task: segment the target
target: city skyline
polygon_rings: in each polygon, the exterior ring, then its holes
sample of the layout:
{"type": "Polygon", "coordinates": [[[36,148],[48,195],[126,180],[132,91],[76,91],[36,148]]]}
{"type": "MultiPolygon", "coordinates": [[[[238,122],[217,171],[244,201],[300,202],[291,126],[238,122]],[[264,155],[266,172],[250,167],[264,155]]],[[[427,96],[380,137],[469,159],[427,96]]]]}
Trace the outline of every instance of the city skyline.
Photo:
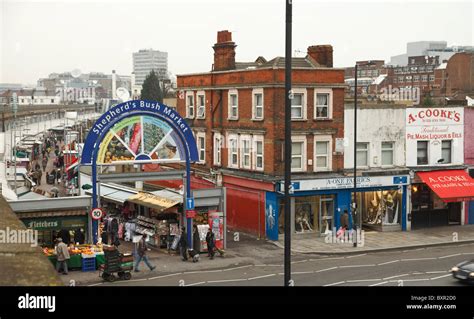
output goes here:
{"type": "MultiPolygon", "coordinates": [[[[161,1],[155,4],[148,1],[133,2],[122,1],[112,7],[109,1],[25,1],[17,3],[7,0],[0,4],[3,20],[0,31],[2,46],[0,53],[0,82],[31,84],[53,72],[64,72],[78,69],[85,73],[93,71],[108,73],[115,69],[118,74],[130,74],[133,68],[132,53],[147,48],[169,52],[169,71],[175,74],[184,74],[210,71],[212,64],[212,46],[216,41],[217,30],[228,30],[233,32],[236,49],[236,61],[253,61],[260,55],[268,59],[284,55],[284,6],[273,1],[262,0],[255,3],[230,1],[225,2],[209,1],[197,3],[186,1],[161,1]],[[263,37],[266,46],[257,45],[263,37]],[[265,17],[259,17],[261,12],[265,13],[265,17]],[[135,11],[141,13],[136,15],[130,14],[135,11]],[[243,24],[242,16],[248,22],[243,24]]],[[[418,41],[447,41],[448,45],[472,45],[472,3],[463,1],[454,6],[450,2],[426,2],[408,3],[401,1],[384,3],[368,2],[352,2],[299,1],[294,3],[293,16],[293,52],[295,56],[305,56],[308,45],[329,44],[334,47],[334,67],[354,66],[356,60],[379,59],[389,61],[390,57],[405,52],[407,42],[418,41]],[[336,16],[326,12],[337,12],[336,16]],[[320,27],[325,32],[317,32],[320,27]],[[350,40],[357,37],[357,42],[350,40]]]]}

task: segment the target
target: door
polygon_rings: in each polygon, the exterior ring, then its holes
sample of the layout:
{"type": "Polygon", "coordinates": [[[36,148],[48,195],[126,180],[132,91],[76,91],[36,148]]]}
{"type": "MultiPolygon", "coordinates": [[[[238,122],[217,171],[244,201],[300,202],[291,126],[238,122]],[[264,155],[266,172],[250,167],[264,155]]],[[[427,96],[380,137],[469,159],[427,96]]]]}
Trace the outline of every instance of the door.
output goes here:
{"type": "Polygon", "coordinates": [[[449,225],[453,225],[457,224],[457,225],[461,224],[461,208],[462,206],[460,202],[456,202],[452,203],[449,203],[448,206],[448,223],[449,225]]]}
{"type": "Polygon", "coordinates": [[[319,227],[320,232],[322,235],[328,233],[328,232],[333,230],[334,220],[334,198],[335,197],[332,196],[328,197],[322,197],[320,203],[319,218],[320,222],[319,227]]]}

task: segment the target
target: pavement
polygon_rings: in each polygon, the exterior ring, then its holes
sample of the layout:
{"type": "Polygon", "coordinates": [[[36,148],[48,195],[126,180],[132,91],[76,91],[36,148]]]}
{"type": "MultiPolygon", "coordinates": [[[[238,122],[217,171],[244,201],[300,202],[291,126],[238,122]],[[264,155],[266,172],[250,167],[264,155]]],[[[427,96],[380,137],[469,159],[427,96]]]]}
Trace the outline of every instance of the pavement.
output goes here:
{"type": "MultiPolygon", "coordinates": [[[[58,197],[62,197],[66,196],[66,188],[64,187],[64,183],[62,179],[57,183],[56,179],[54,184],[48,184],[46,180],[47,172],[51,172],[55,168],[54,163],[56,156],[53,149],[48,155],[48,161],[45,171],[42,167],[41,159],[32,162],[33,167],[38,163],[40,166],[42,171],[41,184],[34,187],[34,191],[41,194],[51,196],[54,194],[51,192],[52,188],[56,188],[58,191],[58,197]]],[[[60,150],[64,144],[58,142],[57,144],[60,150]]],[[[63,170],[60,171],[63,172],[63,170]]]]}
{"type": "MultiPolygon", "coordinates": [[[[339,255],[379,251],[426,247],[442,245],[449,245],[474,242],[474,225],[466,225],[462,226],[447,226],[400,232],[389,232],[363,231],[362,236],[359,235],[358,246],[354,248],[355,236],[351,237],[347,236],[345,242],[339,242],[333,237],[324,238],[310,233],[293,235],[291,239],[291,247],[292,253],[305,254],[310,254],[339,255]]],[[[271,243],[280,248],[284,248],[284,239],[282,235],[278,241],[272,241],[271,243]]]]}

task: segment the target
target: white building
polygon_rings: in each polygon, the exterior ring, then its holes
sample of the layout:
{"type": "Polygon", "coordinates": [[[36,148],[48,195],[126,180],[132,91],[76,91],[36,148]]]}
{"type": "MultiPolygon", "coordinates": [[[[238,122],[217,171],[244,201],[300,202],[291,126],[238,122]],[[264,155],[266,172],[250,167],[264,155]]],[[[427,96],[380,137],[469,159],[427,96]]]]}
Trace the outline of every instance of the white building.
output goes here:
{"type": "Polygon", "coordinates": [[[147,75],[153,70],[157,73],[159,79],[168,79],[168,53],[156,50],[149,49],[145,49],[133,53],[133,71],[135,75],[135,85],[142,85],[147,75]]]}

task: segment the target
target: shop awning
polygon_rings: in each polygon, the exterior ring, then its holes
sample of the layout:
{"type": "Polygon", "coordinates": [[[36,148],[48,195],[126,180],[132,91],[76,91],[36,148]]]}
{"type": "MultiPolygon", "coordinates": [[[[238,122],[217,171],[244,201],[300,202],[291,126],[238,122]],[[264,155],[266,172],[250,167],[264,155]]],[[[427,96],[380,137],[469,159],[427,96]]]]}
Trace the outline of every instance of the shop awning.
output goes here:
{"type": "Polygon", "coordinates": [[[59,210],[61,211],[40,212],[17,213],[16,212],[17,217],[21,219],[28,218],[52,217],[76,216],[80,216],[87,215],[87,211],[85,210],[59,210]]]}
{"type": "Polygon", "coordinates": [[[68,171],[78,166],[79,162],[77,158],[76,158],[71,165],[66,168],[66,171],[68,171]]]}
{"type": "Polygon", "coordinates": [[[462,170],[440,170],[442,171],[419,172],[417,174],[423,182],[427,184],[444,202],[456,202],[474,199],[474,179],[470,177],[466,171],[462,170]]]}
{"type": "Polygon", "coordinates": [[[174,206],[179,203],[179,201],[171,199],[158,196],[150,193],[146,193],[140,192],[128,198],[127,201],[151,208],[156,209],[161,211],[174,206]]]}

